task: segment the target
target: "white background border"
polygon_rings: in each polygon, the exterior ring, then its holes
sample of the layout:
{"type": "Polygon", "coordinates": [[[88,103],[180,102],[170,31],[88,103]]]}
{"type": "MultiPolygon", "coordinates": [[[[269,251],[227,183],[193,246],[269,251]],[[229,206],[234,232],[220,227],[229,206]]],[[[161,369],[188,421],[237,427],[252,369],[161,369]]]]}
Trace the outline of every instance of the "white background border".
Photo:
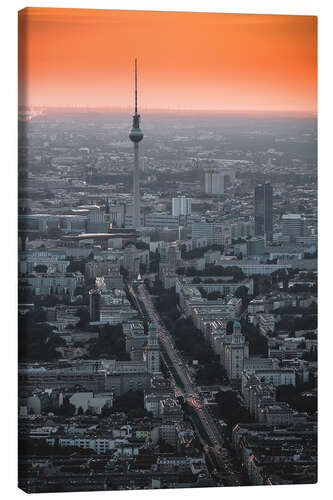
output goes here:
{"type": "MultiPolygon", "coordinates": [[[[300,497],[313,500],[318,494],[327,499],[332,488],[331,474],[332,438],[332,390],[331,386],[332,370],[332,315],[330,310],[333,304],[332,287],[332,197],[333,193],[332,162],[333,108],[332,50],[333,44],[333,9],[329,0],[312,1],[232,0],[176,0],[135,1],[125,0],[105,1],[97,0],[29,1],[25,2],[13,0],[2,6],[0,21],[1,49],[1,118],[1,212],[1,266],[0,285],[1,299],[0,303],[1,361],[1,443],[0,454],[1,492],[4,499],[19,498],[26,494],[16,488],[17,474],[17,421],[16,417],[17,377],[16,341],[17,305],[16,299],[17,281],[17,70],[17,11],[25,7],[69,7],[86,8],[197,11],[309,15],[318,15],[319,39],[319,213],[320,217],[319,232],[319,333],[320,337],[319,356],[319,415],[319,481],[317,485],[292,486],[195,489],[121,492],[72,493],[73,498],[101,499],[108,494],[117,499],[153,499],[166,500],[171,493],[176,500],[194,498],[198,499],[205,494],[217,500],[222,495],[232,499],[241,499],[247,496],[265,499],[289,498],[300,497]]],[[[61,498],[59,494],[38,494],[38,499],[61,498]]]]}

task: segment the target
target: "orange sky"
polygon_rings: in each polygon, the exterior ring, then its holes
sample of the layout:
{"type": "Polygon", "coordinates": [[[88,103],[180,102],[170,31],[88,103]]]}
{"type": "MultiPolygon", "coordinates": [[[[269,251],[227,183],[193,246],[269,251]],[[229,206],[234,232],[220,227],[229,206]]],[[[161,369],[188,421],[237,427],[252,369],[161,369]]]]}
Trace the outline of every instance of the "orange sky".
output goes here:
{"type": "Polygon", "coordinates": [[[69,105],[112,106],[129,107],[133,102],[133,72],[134,58],[138,57],[139,71],[139,104],[142,109],[162,108],[169,109],[310,111],[317,111],[317,19],[313,16],[296,16],[126,11],[74,9],[28,8],[19,13],[19,102],[31,105],[65,106],[69,105]]]}

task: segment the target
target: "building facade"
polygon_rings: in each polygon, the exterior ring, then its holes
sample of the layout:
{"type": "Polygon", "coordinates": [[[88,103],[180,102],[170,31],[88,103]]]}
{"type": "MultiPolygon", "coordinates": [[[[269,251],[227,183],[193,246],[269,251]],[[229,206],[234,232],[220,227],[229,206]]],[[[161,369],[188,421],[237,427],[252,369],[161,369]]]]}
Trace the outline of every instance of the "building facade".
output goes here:
{"type": "Polygon", "coordinates": [[[255,236],[265,236],[267,241],[272,241],[273,235],[273,187],[268,183],[256,185],[255,192],[255,236]]]}

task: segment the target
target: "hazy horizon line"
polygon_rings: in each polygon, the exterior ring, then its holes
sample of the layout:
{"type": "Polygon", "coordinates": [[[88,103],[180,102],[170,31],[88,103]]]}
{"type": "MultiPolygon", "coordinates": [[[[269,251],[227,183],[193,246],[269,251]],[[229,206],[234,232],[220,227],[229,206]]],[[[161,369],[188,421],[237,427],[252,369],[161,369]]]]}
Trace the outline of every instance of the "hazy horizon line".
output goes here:
{"type": "MultiPolygon", "coordinates": [[[[225,109],[189,108],[165,108],[145,107],[141,107],[141,113],[163,113],[167,114],[169,113],[212,114],[284,114],[313,115],[317,116],[318,112],[317,110],[282,109],[281,110],[273,109],[225,109]]],[[[67,110],[81,112],[107,111],[127,114],[133,111],[132,106],[111,106],[103,105],[99,106],[85,105],[39,105],[22,105],[18,107],[19,111],[37,109],[53,111],[62,111],[67,110]]]]}

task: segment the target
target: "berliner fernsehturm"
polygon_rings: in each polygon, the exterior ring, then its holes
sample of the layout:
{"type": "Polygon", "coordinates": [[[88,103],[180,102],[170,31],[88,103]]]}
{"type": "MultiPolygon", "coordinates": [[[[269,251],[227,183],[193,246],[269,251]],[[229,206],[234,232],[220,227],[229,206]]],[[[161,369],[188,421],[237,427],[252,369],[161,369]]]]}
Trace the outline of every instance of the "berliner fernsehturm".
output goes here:
{"type": "Polygon", "coordinates": [[[143,134],[140,128],[140,116],[137,112],[137,59],[135,59],[135,112],[133,116],[133,123],[132,128],[129,134],[129,138],[134,144],[134,159],[133,182],[133,209],[132,224],[134,228],[138,229],[141,225],[140,216],[140,203],[139,180],[139,143],[143,138],[143,134]]]}

